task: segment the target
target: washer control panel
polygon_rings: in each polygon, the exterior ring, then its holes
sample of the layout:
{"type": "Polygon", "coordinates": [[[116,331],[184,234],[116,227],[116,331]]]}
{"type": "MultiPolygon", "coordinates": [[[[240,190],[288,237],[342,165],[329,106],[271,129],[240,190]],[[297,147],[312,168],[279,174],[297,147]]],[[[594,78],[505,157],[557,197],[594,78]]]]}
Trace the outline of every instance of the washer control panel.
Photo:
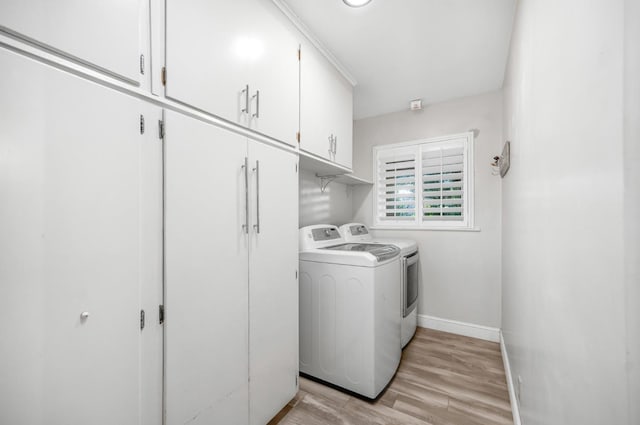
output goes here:
{"type": "Polygon", "coordinates": [[[313,240],[317,242],[320,241],[325,241],[339,239],[341,238],[341,236],[337,228],[338,227],[326,227],[320,228],[312,229],[313,240]]]}

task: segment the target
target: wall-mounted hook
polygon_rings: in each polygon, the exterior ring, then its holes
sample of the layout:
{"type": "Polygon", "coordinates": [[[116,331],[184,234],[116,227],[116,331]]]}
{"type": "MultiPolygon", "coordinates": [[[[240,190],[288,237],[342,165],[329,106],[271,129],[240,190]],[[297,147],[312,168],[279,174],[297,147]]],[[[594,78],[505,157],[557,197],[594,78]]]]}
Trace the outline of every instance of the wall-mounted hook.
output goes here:
{"type": "Polygon", "coordinates": [[[495,156],[491,159],[493,159],[493,162],[489,163],[492,168],[492,175],[496,176],[499,175],[499,170],[500,166],[501,156],[495,156]]]}
{"type": "Polygon", "coordinates": [[[493,162],[490,164],[493,170],[492,173],[494,175],[499,175],[504,178],[510,167],[510,142],[506,141],[503,148],[501,155],[497,155],[493,157],[493,162]]]}

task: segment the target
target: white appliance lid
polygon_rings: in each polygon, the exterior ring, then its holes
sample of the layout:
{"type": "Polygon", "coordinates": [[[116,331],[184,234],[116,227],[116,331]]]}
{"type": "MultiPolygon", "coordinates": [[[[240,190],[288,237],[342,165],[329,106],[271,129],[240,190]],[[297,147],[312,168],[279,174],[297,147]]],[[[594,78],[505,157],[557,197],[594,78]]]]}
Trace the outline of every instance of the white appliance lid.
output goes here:
{"type": "Polygon", "coordinates": [[[378,261],[377,257],[368,252],[344,251],[325,249],[314,249],[310,250],[299,252],[299,259],[301,262],[305,261],[330,264],[334,264],[350,266],[369,267],[375,267],[395,261],[398,261],[399,256],[397,254],[395,257],[382,261],[378,261]]]}
{"type": "Polygon", "coordinates": [[[397,257],[400,253],[400,249],[393,245],[372,244],[362,243],[346,243],[324,248],[322,249],[328,250],[358,252],[365,252],[374,256],[380,262],[397,257]]]}
{"type": "Polygon", "coordinates": [[[321,224],[302,227],[299,231],[299,261],[310,261],[326,263],[371,267],[375,267],[381,264],[393,261],[398,258],[400,251],[397,247],[385,245],[348,243],[335,225],[321,224]]]}
{"type": "Polygon", "coordinates": [[[365,224],[353,222],[355,223],[348,223],[340,226],[340,231],[344,238],[348,242],[362,242],[382,244],[389,244],[397,246],[401,251],[401,255],[408,255],[418,250],[418,246],[416,241],[409,239],[401,238],[397,239],[393,238],[377,238],[372,236],[365,224]]]}

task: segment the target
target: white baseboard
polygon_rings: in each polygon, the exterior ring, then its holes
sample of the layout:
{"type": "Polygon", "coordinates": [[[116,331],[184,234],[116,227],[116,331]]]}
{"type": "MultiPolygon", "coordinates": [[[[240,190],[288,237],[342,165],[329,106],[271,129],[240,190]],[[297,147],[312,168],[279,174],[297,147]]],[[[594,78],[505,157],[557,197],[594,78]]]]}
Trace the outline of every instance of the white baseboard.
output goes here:
{"type": "Polygon", "coordinates": [[[426,315],[418,315],[418,326],[425,328],[437,330],[465,336],[481,339],[493,342],[500,342],[500,329],[485,326],[445,319],[426,315]]]}
{"type": "Polygon", "coordinates": [[[519,406],[515,390],[513,378],[511,371],[506,345],[503,336],[502,332],[500,330],[500,344],[508,388],[512,412],[514,423],[514,425],[521,425],[521,420],[519,412],[519,406]]]}

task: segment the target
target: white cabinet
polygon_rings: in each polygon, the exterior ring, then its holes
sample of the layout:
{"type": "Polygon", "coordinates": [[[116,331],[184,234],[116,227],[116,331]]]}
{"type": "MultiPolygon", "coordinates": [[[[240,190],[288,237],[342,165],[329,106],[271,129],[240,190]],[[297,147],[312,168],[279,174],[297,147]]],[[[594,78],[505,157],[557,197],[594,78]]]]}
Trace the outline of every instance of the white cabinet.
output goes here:
{"type": "Polygon", "coordinates": [[[298,42],[295,33],[282,14],[269,0],[236,0],[232,2],[224,0],[166,0],[166,96],[192,106],[294,146],[299,122],[299,79],[298,42]]]}
{"type": "Polygon", "coordinates": [[[300,72],[300,149],[348,168],[352,168],[352,117],[353,87],[320,52],[307,42],[302,46],[300,72]]]}
{"type": "Polygon", "coordinates": [[[298,189],[297,156],[255,141],[249,141],[249,164],[252,171],[250,205],[252,199],[251,218],[249,276],[250,334],[250,425],[264,425],[295,396],[297,391],[298,361],[298,283],[297,279],[298,257],[298,189]]]}
{"type": "Polygon", "coordinates": [[[166,343],[165,375],[166,425],[181,424],[191,420],[193,424],[265,424],[296,394],[298,338],[297,289],[297,206],[298,186],[297,155],[268,146],[177,113],[167,112],[165,144],[166,268],[166,343]]]}
{"type": "Polygon", "coordinates": [[[135,83],[139,80],[140,54],[139,42],[144,26],[144,15],[140,12],[144,9],[142,1],[126,0],[109,1],[97,0],[1,0],[0,5],[0,31],[8,32],[44,47],[71,56],[84,63],[88,63],[135,83]]]}
{"type": "Polygon", "coordinates": [[[140,132],[140,116],[153,123],[161,116],[159,108],[0,49],[0,68],[4,70],[0,85],[0,187],[2,202],[0,209],[0,347],[0,424],[68,424],[158,424],[161,418],[162,331],[157,319],[162,287],[162,147],[155,131],[140,132]],[[141,330],[141,310],[145,310],[145,327],[141,330]]]}
{"type": "Polygon", "coordinates": [[[242,168],[246,155],[246,138],[167,110],[165,118],[166,131],[165,142],[165,269],[165,305],[167,320],[165,324],[165,408],[167,425],[183,424],[191,420],[193,425],[218,423],[244,425],[248,423],[248,238],[242,229],[245,219],[245,175],[242,168]]]}

